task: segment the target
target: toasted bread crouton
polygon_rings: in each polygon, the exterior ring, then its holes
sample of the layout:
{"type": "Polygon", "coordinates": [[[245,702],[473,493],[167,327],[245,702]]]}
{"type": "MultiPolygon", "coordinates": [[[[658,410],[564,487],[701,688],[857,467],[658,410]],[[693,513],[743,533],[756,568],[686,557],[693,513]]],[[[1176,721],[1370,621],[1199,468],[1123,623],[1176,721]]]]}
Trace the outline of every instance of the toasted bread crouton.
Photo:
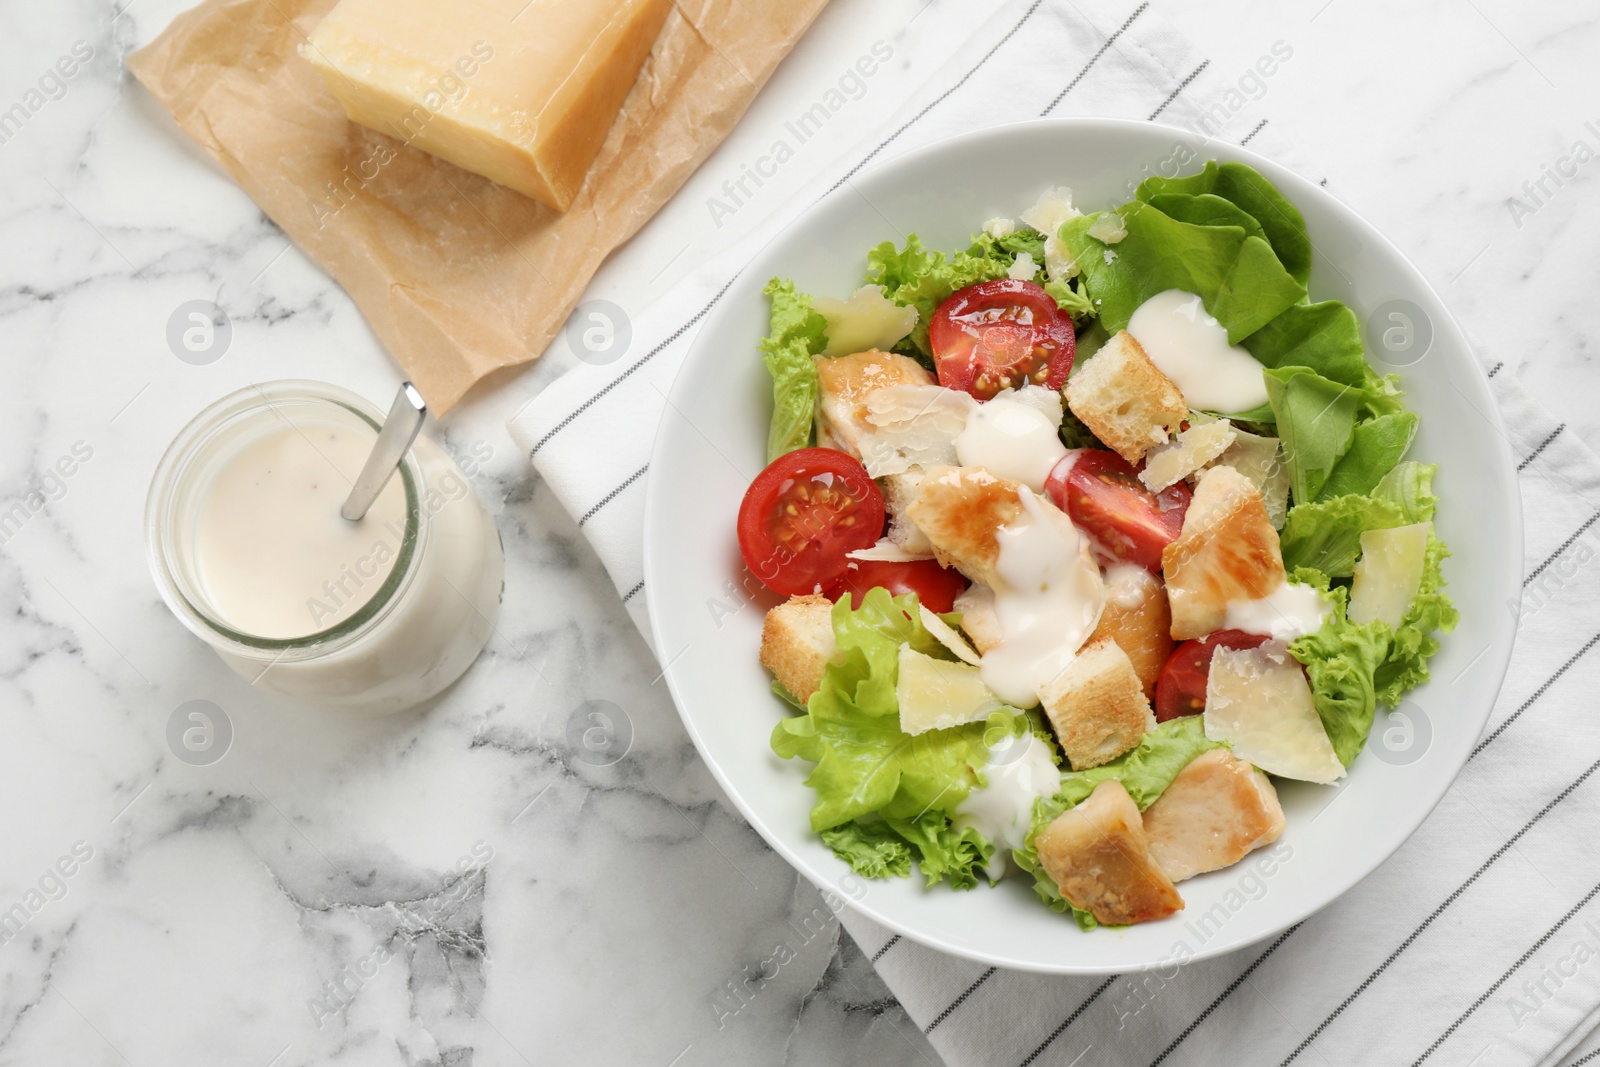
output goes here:
{"type": "Polygon", "coordinates": [[[1101,440],[1131,464],[1138,464],[1150,450],[1165,443],[1176,432],[1189,412],[1180,391],[1150,360],[1138,343],[1127,331],[1121,331],[1088,359],[1067,384],[1066,394],[1069,410],[1101,440]]]}
{"type": "Polygon", "coordinates": [[[1107,925],[1126,925],[1164,918],[1185,907],[1171,880],[1151,858],[1139,810],[1120,782],[1110,780],[1100,783],[1087,799],[1060,815],[1034,837],[1034,847],[1047,874],[1055,881],[1063,897],[1107,925]]]}
{"type": "Polygon", "coordinates": [[[1039,690],[1040,699],[1062,748],[1074,771],[1102,765],[1136,747],[1145,733],[1157,725],[1141,680],[1128,656],[1115,641],[1105,640],[1085,647],[1059,676],[1039,690]]]}
{"type": "Polygon", "coordinates": [[[868,419],[866,397],[873,391],[884,386],[907,384],[935,384],[935,377],[913,359],[895,353],[870,350],[835,358],[817,357],[819,395],[818,416],[818,444],[861,458],[859,443],[861,437],[874,429],[868,419]]]}
{"type": "Polygon", "coordinates": [[[1172,619],[1171,636],[1179,641],[1199,637],[1224,627],[1229,601],[1266,597],[1286,581],[1279,540],[1255,484],[1229,466],[1215,466],[1204,471],[1185,516],[1180,536],[1163,550],[1162,562],[1172,619]]]}
{"type": "Polygon", "coordinates": [[[1257,848],[1274,842],[1285,829],[1285,820],[1275,789],[1265,774],[1221,747],[1204,753],[1190,762],[1142,816],[1151,857],[1173,882],[1232,865],[1257,848]]]}
{"type": "Polygon", "coordinates": [[[992,587],[998,585],[996,569],[999,553],[997,530],[1017,519],[1025,509],[1020,495],[1024,488],[1014,481],[998,477],[979,467],[936,467],[928,470],[914,498],[904,511],[928,539],[936,559],[944,566],[954,566],[970,579],[992,587]]]}
{"type": "Polygon", "coordinates": [[[831,621],[832,603],[824,596],[814,594],[794,597],[770,610],[765,619],[759,658],[762,665],[772,673],[778,682],[804,705],[821,685],[825,668],[837,653],[831,621]]]}
{"type": "Polygon", "coordinates": [[[906,513],[908,505],[916,498],[918,488],[925,477],[925,471],[920,467],[913,467],[904,472],[887,476],[879,480],[883,490],[885,507],[889,517],[888,538],[908,552],[923,555],[933,554],[932,544],[906,513]]]}
{"type": "Polygon", "coordinates": [[[1107,574],[1105,604],[1098,627],[1088,640],[1090,644],[1105,640],[1113,640],[1128,657],[1143,686],[1146,698],[1153,701],[1158,678],[1174,647],[1170,633],[1171,617],[1165,590],[1159,580],[1142,568],[1129,564],[1114,566],[1107,574]]]}
{"type": "Polygon", "coordinates": [[[953,610],[962,614],[961,628],[977,651],[981,655],[1000,645],[1005,637],[996,610],[994,593],[990,587],[980,584],[972,584],[954,600],[953,610]]]}

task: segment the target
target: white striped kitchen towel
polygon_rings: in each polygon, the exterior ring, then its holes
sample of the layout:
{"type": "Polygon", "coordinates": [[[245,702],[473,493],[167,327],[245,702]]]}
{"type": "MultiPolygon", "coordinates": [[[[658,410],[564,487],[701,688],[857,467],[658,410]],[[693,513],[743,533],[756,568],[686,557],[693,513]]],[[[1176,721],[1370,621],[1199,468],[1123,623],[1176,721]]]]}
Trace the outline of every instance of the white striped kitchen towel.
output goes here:
{"type": "MultiPolygon", "coordinates": [[[[1599,601],[1600,461],[1492,366],[1488,369],[1518,456],[1527,529],[1527,593],[1513,665],[1488,730],[1454,788],[1405,848],[1338,902],[1265,944],[1161,974],[1083,980],[997,971],[921,947],[847,911],[842,922],[949,1064],[1395,1064],[1572,1065],[1600,1058],[1600,1039],[1591,1036],[1600,1007],[1600,858],[1588,837],[1600,814],[1600,720],[1587,699],[1600,679],[1600,621],[1588,606],[1599,601]]],[[[813,189],[747,242],[699,272],[632,323],[633,344],[616,363],[572,369],[513,418],[510,433],[591,541],[647,641],[641,542],[644,486],[655,431],[674,375],[699,326],[743,264],[787,219],[875,158],[980,126],[1042,115],[1109,115],[1191,123],[1223,96],[1203,58],[1138,0],[1015,0],[974,30],[970,49],[933,76],[915,100],[854,154],[819,172],[813,189]]],[[[1258,123],[1223,132],[1236,140],[1271,139],[1258,123]]]]}

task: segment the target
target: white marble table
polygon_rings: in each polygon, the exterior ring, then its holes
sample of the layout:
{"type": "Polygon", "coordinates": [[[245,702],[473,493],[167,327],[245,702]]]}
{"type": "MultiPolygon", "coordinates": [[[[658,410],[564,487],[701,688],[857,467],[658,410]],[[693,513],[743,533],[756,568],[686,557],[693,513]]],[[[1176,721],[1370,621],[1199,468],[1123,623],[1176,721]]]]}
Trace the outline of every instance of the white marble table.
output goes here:
{"type": "MultiPolygon", "coordinates": [[[[165,612],[145,571],[141,514],[148,475],[173,432],[201,405],[252,380],[319,376],[383,399],[398,378],[352,305],[171,123],[122,70],[126,53],[156,35],[184,0],[10,4],[0,40],[0,111],[22,101],[27,118],[0,126],[0,311],[7,385],[0,408],[0,572],[7,610],[0,620],[0,1063],[166,1064],[933,1063],[937,1058],[818,898],[731,810],[694,754],[647,653],[587,548],[505,437],[504,419],[572,360],[560,342],[540,364],[471,399],[433,431],[472,466],[509,550],[504,616],[486,655],[435,708],[393,720],[351,723],[276,704],[237,679],[165,612]],[[233,323],[228,352],[206,367],[178,361],[165,340],[169,315],[195,298],[220,303],[233,323]],[[227,752],[204,766],[181,760],[167,740],[169,719],[188,700],[213,701],[232,724],[227,752]],[[594,701],[607,702],[620,730],[615,763],[572,743],[594,701]],[[47,77],[75,48],[91,55],[68,80],[47,77]]],[[[1387,232],[1434,280],[1492,362],[1503,360],[1587,442],[1600,445],[1594,250],[1600,243],[1600,159],[1574,167],[1576,143],[1600,156],[1600,20],[1592,4],[1528,8],[1502,0],[1434,0],[1406,7],[1369,0],[1159,0],[1159,5],[1235,83],[1279,40],[1294,51],[1271,80],[1243,85],[1240,107],[1276,125],[1335,191],[1387,232]]],[[[928,67],[961,47],[961,30],[978,16],[966,0],[837,0],[727,144],[651,227],[605,266],[591,293],[638,310],[685,271],[754,227],[804,175],[797,168],[714,228],[705,202],[796,102],[816,97],[844,62],[882,36],[928,67]]],[[[816,153],[843,150],[896,105],[891,87],[831,128],[816,153]]]]}

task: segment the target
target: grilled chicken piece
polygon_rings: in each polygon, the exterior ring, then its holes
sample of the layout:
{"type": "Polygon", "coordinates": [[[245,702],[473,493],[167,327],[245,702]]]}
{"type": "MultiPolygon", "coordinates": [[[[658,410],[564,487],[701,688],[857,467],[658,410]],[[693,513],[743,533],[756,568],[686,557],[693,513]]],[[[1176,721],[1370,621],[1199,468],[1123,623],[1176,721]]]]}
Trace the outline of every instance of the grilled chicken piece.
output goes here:
{"type": "Polygon", "coordinates": [[[1192,760],[1142,816],[1151,857],[1174,883],[1234,864],[1253,850],[1278,840],[1286,825],[1275,789],[1265,774],[1223,749],[1213,749],[1192,760]]]}
{"type": "MultiPolygon", "coordinates": [[[[943,566],[954,566],[970,579],[993,588],[1001,584],[995,570],[999,555],[997,530],[1017,519],[1025,510],[1020,495],[1024,488],[1017,482],[998,477],[979,467],[937,467],[929,469],[904,512],[929,541],[935,557],[943,566]]],[[[1055,506],[1043,501],[1045,507],[1055,506]]]]}
{"type": "Polygon", "coordinates": [[[936,384],[935,377],[910,357],[875,349],[835,358],[816,357],[819,389],[818,444],[861,458],[859,443],[862,436],[875,430],[868,420],[866,397],[875,390],[885,386],[908,384],[936,384]]]}
{"type": "Polygon", "coordinates": [[[773,674],[777,681],[804,705],[820,686],[827,666],[838,655],[831,620],[832,604],[826,597],[815,594],[795,597],[769,610],[764,623],[759,657],[762,665],[773,674]]]}
{"type": "Polygon", "coordinates": [[[1062,895],[1076,907],[1090,911],[1102,924],[1125,925],[1163,918],[1182,909],[1184,904],[1169,878],[1149,855],[1146,836],[1137,806],[1118,780],[1103,781],[1086,800],[1061,814],[1035,837],[1034,845],[1045,871],[1057,884],[1062,895]]]}
{"type": "Polygon", "coordinates": [[[1166,592],[1159,580],[1142,568],[1127,563],[1113,568],[1106,576],[1106,599],[1099,626],[1089,640],[1090,644],[1109,639],[1115,642],[1127,655],[1140,679],[1147,699],[1154,701],[1156,684],[1162,669],[1175,646],[1171,636],[1171,617],[1166,592]]]}
{"type": "Polygon", "coordinates": [[[918,488],[923,480],[925,473],[921,467],[912,467],[906,471],[884,477],[880,482],[889,519],[888,538],[908,552],[924,555],[932,555],[932,546],[928,539],[906,514],[906,509],[916,497],[918,488]]]}
{"type": "Polygon", "coordinates": [[[1269,595],[1286,581],[1279,541],[1255,484],[1229,466],[1211,467],[1202,475],[1186,514],[1180,536],[1164,549],[1162,560],[1172,620],[1171,637],[1182,640],[1203,636],[1225,626],[1228,602],[1239,599],[1255,599],[1269,595]]]}

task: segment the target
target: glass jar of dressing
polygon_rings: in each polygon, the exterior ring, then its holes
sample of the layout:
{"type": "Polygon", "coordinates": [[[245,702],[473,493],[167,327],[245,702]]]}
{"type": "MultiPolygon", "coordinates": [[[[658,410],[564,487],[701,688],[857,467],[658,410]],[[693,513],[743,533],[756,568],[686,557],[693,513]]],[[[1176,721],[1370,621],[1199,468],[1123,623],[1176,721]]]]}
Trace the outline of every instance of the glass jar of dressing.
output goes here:
{"type": "Polygon", "coordinates": [[[146,523],[150,565],[161,596],[183,624],[211,645],[226,664],[257,687],[306,704],[367,714],[393,713],[433,697],[457,679],[482,651],[494,627],[502,593],[503,547],[495,525],[455,462],[426,436],[418,436],[369,512],[357,523],[341,518],[341,506],[372,447],[384,416],[377,408],[344,389],[313,381],[280,381],[241,389],[205,409],[181,431],[160,462],[148,495],[146,523]]]}

